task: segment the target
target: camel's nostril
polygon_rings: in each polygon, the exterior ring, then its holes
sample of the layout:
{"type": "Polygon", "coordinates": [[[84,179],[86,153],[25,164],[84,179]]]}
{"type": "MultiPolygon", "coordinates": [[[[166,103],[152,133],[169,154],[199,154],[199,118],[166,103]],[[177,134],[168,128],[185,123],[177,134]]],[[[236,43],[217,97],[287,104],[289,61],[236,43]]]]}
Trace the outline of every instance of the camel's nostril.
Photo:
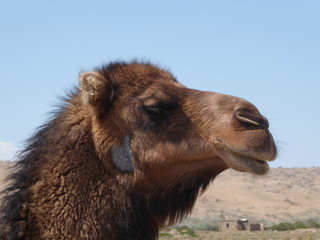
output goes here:
{"type": "Polygon", "coordinates": [[[241,122],[256,126],[260,127],[260,124],[256,121],[249,118],[241,115],[242,114],[236,114],[237,119],[241,122]]]}
{"type": "Polygon", "coordinates": [[[258,127],[260,128],[267,129],[269,126],[269,124],[266,118],[262,117],[261,115],[257,115],[253,114],[243,111],[237,111],[235,114],[236,119],[242,123],[252,126],[258,127]]]}

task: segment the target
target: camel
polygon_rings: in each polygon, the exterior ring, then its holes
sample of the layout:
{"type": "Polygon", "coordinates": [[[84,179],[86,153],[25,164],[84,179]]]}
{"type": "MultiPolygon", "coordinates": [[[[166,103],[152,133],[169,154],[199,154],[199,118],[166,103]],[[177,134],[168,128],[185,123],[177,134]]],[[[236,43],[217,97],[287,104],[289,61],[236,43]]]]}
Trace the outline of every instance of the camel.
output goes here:
{"type": "Polygon", "coordinates": [[[203,192],[219,173],[229,168],[258,175],[267,174],[269,167],[268,162],[276,159],[277,151],[266,117],[262,116],[254,105],[244,99],[224,94],[189,89],[177,81],[175,77],[168,71],[150,63],[134,61],[128,62],[112,62],[80,75],[80,85],[70,93],[59,110],[55,111],[51,119],[41,127],[36,132],[26,143],[25,149],[20,153],[14,172],[10,177],[8,186],[1,211],[1,239],[75,239],[148,240],[157,239],[159,230],[164,226],[178,222],[190,213],[199,194],[203,192]]]}

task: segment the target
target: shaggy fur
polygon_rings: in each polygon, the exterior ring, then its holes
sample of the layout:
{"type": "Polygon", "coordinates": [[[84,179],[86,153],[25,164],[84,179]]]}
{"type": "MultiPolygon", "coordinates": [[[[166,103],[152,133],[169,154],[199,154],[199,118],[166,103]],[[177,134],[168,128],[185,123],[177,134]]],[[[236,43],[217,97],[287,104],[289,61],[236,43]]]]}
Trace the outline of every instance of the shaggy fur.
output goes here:
{"type": "MultiPolygon", "coordinates": [[[[251,123],[243,117],[237,119],[231,114],[228,121],[230,133],[213,137],[215,130],[209,130],[215,125],[222,131],[226,121],[219,122],[222,118],[210,113],[208,106],[216,101],[219,106],[226,110],[218,112],[227,118],[229,113],[234,111],[221,100],[224,96],[211,94],[213,102],[207,101],[208,93],[188,89],[178,83],[171,74],[150,64],[132,62],[130,63],[112,63],[101,67],[90,73],[83,73],[81,77],[81,86],[69,95],[62,107],[54,113],[52,118],[29,139],[16,164],[14,172],[8,180],[11,184],[5,191],[4,203],[1,209],[2,216],[1,221],[0,239],[126,239],[130,240],[157,239],[159,229],[166,224],[173,224],[189,214],[198,196],[218,174],[230,166],[216,153],[222,150],[222,140],[241,153],[247,156],[268,156],[268,159],[259,158],[260,161],[273,159],[276,153],[272,137],[266,129],[251,123]],[[240,131],[245,132],[243,141],[234,147],[231,139],[240,131]],[[218,147],[213,147],[219,139],[218,147]],[[251,129],[249,134],[245,129],[251,129]]],[[[228,96],[226,101],[235,104],[234,100],[262,122],[266,122],[256,109],[244,101],[228,96]]],[[[265,167],[255,161],[247,171],[264,171],[265,167]]]]}

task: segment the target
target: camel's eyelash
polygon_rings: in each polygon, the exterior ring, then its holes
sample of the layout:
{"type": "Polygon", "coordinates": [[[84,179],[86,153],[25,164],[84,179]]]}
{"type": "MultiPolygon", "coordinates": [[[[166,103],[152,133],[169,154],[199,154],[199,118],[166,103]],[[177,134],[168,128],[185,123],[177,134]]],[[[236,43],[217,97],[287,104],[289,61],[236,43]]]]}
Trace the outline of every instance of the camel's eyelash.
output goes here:
{"type": "Polygon", "coordinates": [[[143,107],[145,112],[152,116],[155,116],[160,115],[164,113],[164,108],[162,106],[156,105],[152,105],[154,106],[145,106],[143,107]]]}
{"type": "Polygon", "coordinates": [[[167,102],[165,103],[159,103],[149,106],[143,106],[143,110],[149,115],[154,116],[166,115],[167,116],[176,106],[176,104],[171,102],[167,103],[167,102]]]}

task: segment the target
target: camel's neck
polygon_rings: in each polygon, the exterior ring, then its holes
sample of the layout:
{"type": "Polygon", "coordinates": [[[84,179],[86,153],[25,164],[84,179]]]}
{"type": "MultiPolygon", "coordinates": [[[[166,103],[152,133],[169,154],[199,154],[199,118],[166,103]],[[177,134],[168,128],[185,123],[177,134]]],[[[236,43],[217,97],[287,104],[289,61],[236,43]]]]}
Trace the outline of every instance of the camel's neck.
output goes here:
{"type": "Polygon", "coordinates": [[[207,187],[217,174],[211,171],[204,171],[200,172],[190,173],[189,175],[179,179],[178,181],[172,181],[170,185],[164,180],[164,183],[159,185],[155,185],[151,188],[149,188],[148,201],[148,209],[152,216],[153,221],[158,228],[162,228],[166,225],[171,225],[177,223],[190,214],[193,208],[197,198],[207,187]]]}
{"type": "Polygon", "coordinates": [[[127,200],[130,206],[124,218],[128,221],[126,226],[123,224],[119,224],[115,229],[121,229],[121,233],[127,232],[118,239],[126,239],[126,236],[131,236],[131,239],[144,239],[148,240],[153,239],[157,239],[158,233],[161,228],[167,225],[171,225],[180,221],[190,213],[196,201],[198,195],[203,192],[216,175],[211,170],[206,172],[191,174],[180,180],[182,181],[173,182],[172,186],[165,185],[155,185],[151,188],[148,187],[136,186],[132,188],[129,195],[127,195],[127,200]],[[134,228],[134,234],[132,231],[134,228]]]}
{"type": "Polygon", "coordinates": [[[62,238],[75,239],[155,239],[157,231],[150,225],[146,211],[145,198],[135,197],[132,191],[132,173],[119,173],[115,167],[109,169],[107,165],[102,163],[96,153],[91,133],[91,124],[75,107],[68,110],[68,114],[62,111],[52,120],[38,131],[28,142],[26,149],[21,155],[17,165],[18,169],[12,176],[12,183],[8,190],[8,196],[1,210],[4,215],[0,222],[3,227],[0,239],[27,239],[58,239],[62,238]]]}

